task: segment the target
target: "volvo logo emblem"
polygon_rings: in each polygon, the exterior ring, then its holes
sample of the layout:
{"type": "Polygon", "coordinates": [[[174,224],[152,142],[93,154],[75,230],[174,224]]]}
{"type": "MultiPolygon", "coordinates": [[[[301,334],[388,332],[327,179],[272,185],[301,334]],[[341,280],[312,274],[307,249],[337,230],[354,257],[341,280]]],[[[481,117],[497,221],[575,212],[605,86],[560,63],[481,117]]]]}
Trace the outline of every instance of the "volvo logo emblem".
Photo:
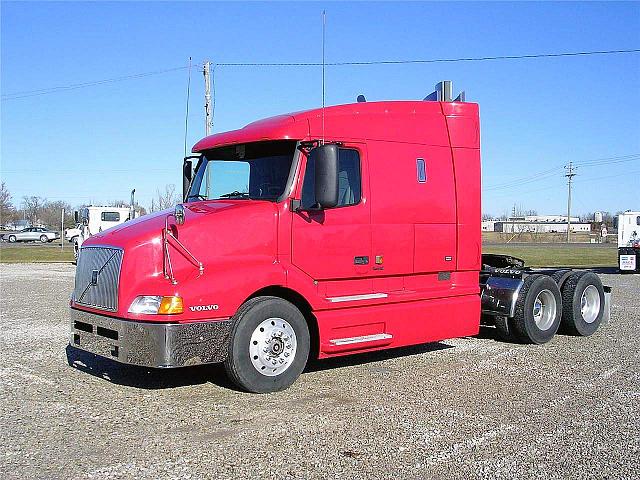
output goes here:
{"type": "Polygon", "coordinates": [[[97,285],[99,270],[92,270],[90,285],[93,286],[97,286],[97,285]]]}

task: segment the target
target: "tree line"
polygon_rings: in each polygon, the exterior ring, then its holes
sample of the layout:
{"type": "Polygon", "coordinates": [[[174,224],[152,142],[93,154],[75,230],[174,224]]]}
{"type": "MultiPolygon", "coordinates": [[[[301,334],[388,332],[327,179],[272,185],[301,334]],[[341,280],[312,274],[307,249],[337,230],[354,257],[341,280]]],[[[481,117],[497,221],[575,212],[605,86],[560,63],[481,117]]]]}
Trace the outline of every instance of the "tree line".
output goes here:
{"type": "MultiPolygon", "coordinates": [[[[63,208],[64,210],[64,222],[65,228],[75,225],[74,211],[83,208],[85,204],[73,207],[67,202],[59,200],[50,201],[40,196],[24,196],[14,205],[13,197],[4,182],[0,182],[0,225],[14,224],[20,220],[25,220],[31,225],[43,225],[53,228],[61,228],[63,208]]],[[[138,215],[143,215],[173,207],[180,199],[173,184],[168,184],[162,189],[158,188],[148,208],[136,204],[135,208],[138,215]]],[[[130,203],[122,200],[113,200],[103,205],[117,207],[130,208],[130,203]]]]}

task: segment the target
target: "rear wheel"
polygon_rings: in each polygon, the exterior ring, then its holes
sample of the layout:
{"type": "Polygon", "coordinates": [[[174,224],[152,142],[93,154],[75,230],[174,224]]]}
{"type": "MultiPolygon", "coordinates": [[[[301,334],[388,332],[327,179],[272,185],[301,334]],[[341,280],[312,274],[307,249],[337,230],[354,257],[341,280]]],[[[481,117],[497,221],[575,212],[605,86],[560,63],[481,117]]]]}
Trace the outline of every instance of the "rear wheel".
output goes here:
{"type": "Polygon", "coordinates": [[[562,290],[563,304],[562,331],[571,335],[588,336],[593,334],[598,328],[603,318],[605,302],[603,287],[599,277],[592,272],[574,272],[564,284],[562,290]]]}
{"type": "Polygon", "coordinates": [[[292,385],[305,368],[309,353],[310,345],[309,330],[304,316],[294,305],[280,298],[267,296],[253,298],[243,305],[235,316],[229,343],[228,357],[224,364],[228,376],[239,388],[256,393],[264,393],[282,390],[292,385]]]}
{"type": "Polygon", "coordinates": [[[496,316],[494,319],[494,323],[496,328],[497,338],[500,340],[507,342],[511,342],[514,340],[513,329],[509,318],[505,316],[496,316]]]}
{"type": "Polygon", "coordinates": [[[549,275],[535,274],[525,278],[524,283],[519,293],[513,320],[514,333],[519,340],[525,343],[543,344],[551,340],[559,328],[562,311],[562,302],[560,290],[554,280],[549,275]]]}

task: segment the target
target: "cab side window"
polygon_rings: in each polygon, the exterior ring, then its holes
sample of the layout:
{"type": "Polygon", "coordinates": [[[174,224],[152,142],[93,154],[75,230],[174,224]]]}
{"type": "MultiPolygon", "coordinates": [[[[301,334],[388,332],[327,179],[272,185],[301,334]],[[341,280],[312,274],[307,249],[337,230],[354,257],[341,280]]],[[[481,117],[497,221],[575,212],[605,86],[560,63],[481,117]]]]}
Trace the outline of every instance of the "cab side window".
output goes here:
{"type": "MultiPolygon", "coordinates": [[[[339,151],[339,194],[337,207],[341,207],[353,205],[360,203],[361,197],[361,177],[360,158],[357,150],[340,148],[339,151]]],[[[315,163],[314,159],[308,159],[303,185],[301,203],[302,207],[306,209],[310,209],[316,204],[315,195],[315,163]]]]}

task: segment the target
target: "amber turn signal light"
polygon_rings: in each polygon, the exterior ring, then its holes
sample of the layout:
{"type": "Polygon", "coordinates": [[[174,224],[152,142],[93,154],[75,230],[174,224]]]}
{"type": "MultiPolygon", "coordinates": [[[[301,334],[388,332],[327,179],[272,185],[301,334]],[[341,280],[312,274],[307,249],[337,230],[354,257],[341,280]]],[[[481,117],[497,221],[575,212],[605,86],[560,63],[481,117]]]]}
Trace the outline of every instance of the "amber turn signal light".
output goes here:
{"type": "Polygon", "coordinates": [[[163,296],[158,309],[158,314],[178,314],[183,313],[184,308],[183,305],[183,299],[178,296],[163,296]]]}

